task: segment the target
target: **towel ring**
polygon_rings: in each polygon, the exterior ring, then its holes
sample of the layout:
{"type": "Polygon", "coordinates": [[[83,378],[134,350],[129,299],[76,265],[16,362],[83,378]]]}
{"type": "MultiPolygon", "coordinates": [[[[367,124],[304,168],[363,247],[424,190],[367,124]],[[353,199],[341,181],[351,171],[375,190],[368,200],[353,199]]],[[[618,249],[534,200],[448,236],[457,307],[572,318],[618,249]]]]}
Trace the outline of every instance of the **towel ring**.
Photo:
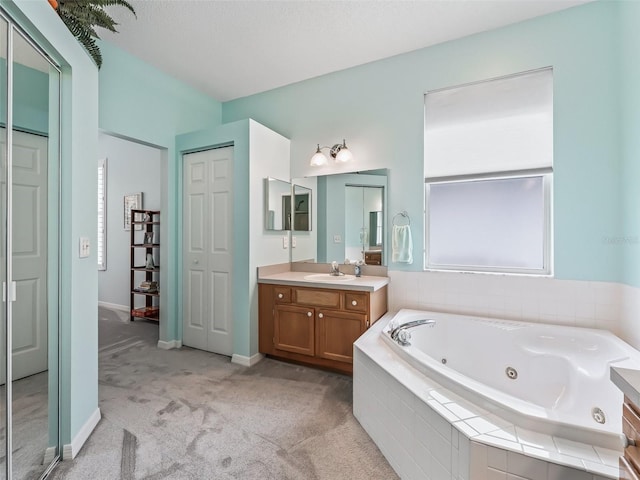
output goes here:
{"type": "Polygon", "coordinates": [[[407,212],[408,211],[401,211],[394,215],[392,222],[393,225],[398,225],[396,222],[397,217],[402,217],[406,219],[408,223],[407,224],[407,225],[411,225],[411,220],[407,212]]]}

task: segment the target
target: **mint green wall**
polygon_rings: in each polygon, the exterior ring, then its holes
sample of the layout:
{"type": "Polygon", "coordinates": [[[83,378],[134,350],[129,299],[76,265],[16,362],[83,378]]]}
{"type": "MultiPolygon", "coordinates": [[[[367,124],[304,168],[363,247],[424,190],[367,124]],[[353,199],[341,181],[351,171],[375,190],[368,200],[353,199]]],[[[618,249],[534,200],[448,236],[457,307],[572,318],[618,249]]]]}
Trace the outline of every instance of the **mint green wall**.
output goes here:
{"type": "Polygon", "coordinates": [[[94,246],[96,239],[96,221],[95,208],[89,208],[96,203],[95,158],[97,147],[98,113],[98,80],[97,69],[60,20],[47,2],[2,1],[2,5],[17,22],[62,66],[61,139],[61,206],[60,225],[61,237],[60,260],[60,348],[61,354],[60,377],[61,441],[68,445],[98,407],[97,358],[97,274],[95,255],[80,260],[77,253],[79,236],[88,236],[94,246]]]}
{"type": "MultiPolygon", "coordinates": [[[[13,124],[16,129],[36,133],[46,134],[48,130],[49,90],[49,78],[48,74],[40,71],[14,62],[13,124]]],[[[6,91],[6,82],[7,76],[5,59],[0,57],[0,91],[6,91]]],[[[0,125],[6,125],[6,110],[4,98],[0,98],[0,125]]]]}
{"type": "Polygon", "coordinates": [[[621,127],[623,162],[621,189],[623,196],[624,218],[624,228],[620,230],[621,241],[611,247],[622,250],[624,257],[624,282],[640,288],[640,98],[640,63],[637,56],[640,49],[640,2],[624,2],[619,5],[620,33],[620,89],[622,128],[621,127]]]}
{"type": "MultiPolygon", "coordinates": [[[[212,128],[178,136],[176,140],[176,162],[182,163],[182,155],[190,151],[207,149],[212,147],[234,145],[233,180],[233,215],[234,219],[233,242],[233,274],[232,307],[231,316],[234,320],[233,329],[233,353],[249,357],[253,353],[251,347],[252,332],[250,330],[249,265],[249,240],[250,236],[249,219],[249,185],[250,181],[249,160],[250,150],[249,146],[250,120],[246,119],[212,128]]],[[[177,253],[175,261],[177,265],[177,272],[182,272],[182,255],[177,253]]],[[[177,170],[178,183],[182,185],[182,167],[177,170]]],[[[177,230],[182,233],[182,214],[177,222],[177,230]]],[[[177,252],[182,252],[182,236],[179,235],[177,252]]],[[[182,295],[178,296],[179,313],[182,312],[182,295]]],[[[182,338],[182,324],[178,323],[179,338],[182,338]]]]}
{"type": "Polygon", "coordinates": [[[620,161],[617,55],[619,21],[616,2],[595,2],[550,15],[338,72],[223,104],[222,117],[224,122],[250,117],[290,138],[292,171],[294,177],[312,174],[308,161],[317,143],[332,144],[344,137],[356,157],[355,170],[389,167],[389,218],[398,211],[407,210],[412,220],[416,260],[412,266],[388,265],[391,270],[422,270],[420,248],[423,244],[423,126],[424,119],[423,96],[426,91],[548,66],[554,66],[554,210],[555,276],[564,279],[612,281],[620,280],[622,253],[602,239],[620,234],[622,222],[619,191],[620,161]]]}
{"type": "Polygon", "coordinates": [[[180,163],[175,145],[176,135],[207,128],[211,128],[221,123],[221,103],[203,94],[106,42],[101,42],[103,64],[99,76],[99,125],[101,130],[128,139],[165,149],[166,165],[162,165],[163,173],[161,220],[161,276],[160,281],[165,293],[161,298],[160,340],[167,341],[181,338],[181,316],[179,306],[180,279],[177,261],[178,242],[180,238],[178,203],[178,188],[181,172],[180,163]]]}

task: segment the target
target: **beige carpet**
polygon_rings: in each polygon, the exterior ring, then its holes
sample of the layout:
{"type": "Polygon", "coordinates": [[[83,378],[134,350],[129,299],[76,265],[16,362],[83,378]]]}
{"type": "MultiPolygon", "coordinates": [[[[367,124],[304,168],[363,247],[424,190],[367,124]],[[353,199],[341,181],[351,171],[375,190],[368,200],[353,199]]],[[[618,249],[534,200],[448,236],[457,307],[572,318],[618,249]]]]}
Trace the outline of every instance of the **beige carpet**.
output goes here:
{"type": "Polygon", "coordinates": [[[250,369],[232,364],[228,358],[188,348],[166,351],[156,349],[157,325],[145,322],[123,323],[116,312],[100,308],[100,406],[103,418],[76,459],[62,463],[51,477],[57,479],[232,479],[389,480],[398,478],[352,414],[352,382],[350,377],[266,359],[250,369]]]}

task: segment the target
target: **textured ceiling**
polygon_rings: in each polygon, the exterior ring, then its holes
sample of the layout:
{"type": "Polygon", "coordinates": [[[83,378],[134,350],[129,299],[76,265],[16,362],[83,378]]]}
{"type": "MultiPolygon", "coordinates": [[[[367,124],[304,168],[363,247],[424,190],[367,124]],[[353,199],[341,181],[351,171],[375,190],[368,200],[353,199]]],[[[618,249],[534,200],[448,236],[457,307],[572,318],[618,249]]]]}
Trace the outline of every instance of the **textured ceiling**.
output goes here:
{"type": "Polygon", "coordinates": [[[137,12],[137,21],[125,8],[113,8],[109,11],[120,24],[118,34],[102,33],[103,38],[160,69],[221,101],[238,98],[354,66],[535,17],[581,4],[587,0],[423,0],[419,1],[387,0],[336,1],[316,0],[294,1],[130,0],[137,12]]]}

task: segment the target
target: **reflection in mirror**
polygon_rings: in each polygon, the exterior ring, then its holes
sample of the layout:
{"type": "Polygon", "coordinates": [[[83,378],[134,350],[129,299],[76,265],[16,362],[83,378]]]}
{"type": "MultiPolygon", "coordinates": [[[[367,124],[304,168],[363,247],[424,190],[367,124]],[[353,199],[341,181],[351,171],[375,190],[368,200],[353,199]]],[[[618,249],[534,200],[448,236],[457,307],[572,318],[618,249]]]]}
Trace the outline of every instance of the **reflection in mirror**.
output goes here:
{"type": "Polygon", "coordinates": [[[293,185],[294,195],[293,224],[293,231],[311,231],[311,213],[312,189],[299,185],[295,184],[293,185]]]}
{"type": "Polygon", "coordinates": [[[350,173],[293,179],[292,183],[305,186],[315,192],[312,208],[314,215],[312,232],[294,232],[297,246],[291,249],[291,260],[295,262],[310,262],[329,263],[333,261],[344,262],[345,258],[353,262],[361,258],[369,265],[386,265],[386,253],[385,244],[387,233],[384,227],[386,215],[387,189],[387,169],[380,169],[350,173]]]}
{"type": "Polygon", "coordinates": [[[345,233],[345,256],[351,261],[361,261],[371,265],[381,265],[383,249],[382,234],[382,208],[384,187],[378,186],[357,186],[347,185],[345,195],[345,233]],[[380,232],[378,228],[378,219],[380,219],[380,232]]]}
{"type": "MultiPolygon", "coordinates": [[[[6,21],[0,16],[0,120],[2,124],[0,131],[0,183],[2,187],[0,191],[0,248],[2,252],[0,256],[0,280],[4,282],[6,278],[6,219],[6,191],[7,171],[6,167],[7,151],[6,119],[7,115],[6,89],[7,67],[7,32],[8,26],[6,21]]],[[[6,369],[7,365],[6,334],[7,319],[6,312],[6,303],[2,302],[0,309],[0,450],[0,479],[6,479],[6,385],[6,369]]]]}
{"type": "Polygon", "coordinates": [[[292,213],[291,208],[291,183],[269,177],[265,179],[265,229],[273,231],[291,230],[292,213]]]}
{"type": "Polygon", "coordinates": [[[11,402],[12,436],[12,479],[28,479],[41,477],[58,453],[58,375],[57,296],[57,237],[55,227],[57,223],[57,169],[59,102],[59,73],[39,51],[17,31],[13,29],[13,90],[10,94],[13,102],[12,131],[12,217],[7,234],[12,239],[11,258],[12,272],[11,279],[16,285],[16,300],[11,304],[12,348],[12,398],[11,402]]]}

